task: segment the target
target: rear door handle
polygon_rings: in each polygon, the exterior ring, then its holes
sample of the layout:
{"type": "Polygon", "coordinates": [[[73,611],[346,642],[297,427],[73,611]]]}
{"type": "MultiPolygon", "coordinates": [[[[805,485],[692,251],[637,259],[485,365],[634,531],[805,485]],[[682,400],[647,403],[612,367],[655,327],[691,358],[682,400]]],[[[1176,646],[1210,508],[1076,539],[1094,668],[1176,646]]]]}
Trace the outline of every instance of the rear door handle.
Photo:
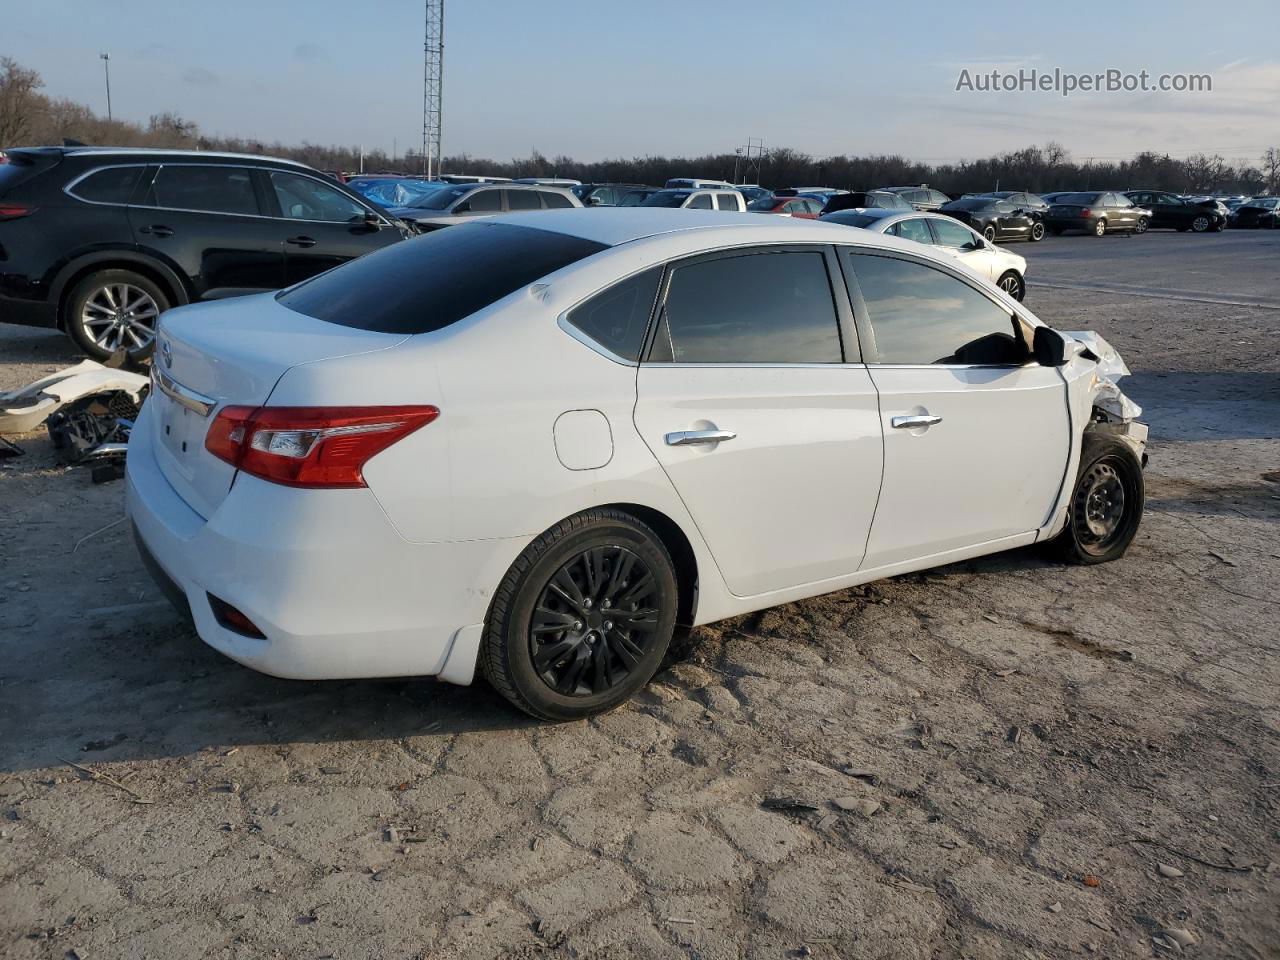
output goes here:
{"type": "Polygon", "coordinates": [[[896,416],[891,418],[891,427],[899,429],[904,429],[933,426],[943,421],[941,416],[927,415],[918,415],[896,416]]]}
{"type": "Polygon", "coordinates": [[[290,237],[286,241],[287,243],[304,248],[312,247],[316,245],[317,241],[311,237],[305,236],[290,237]]]}
{"type": "Polygon", "coordinates": [[[153,235],[157,237],[170,237],[174,235],[174,230],[166,225],[155,224],[138,229],[140,233],[153,235]]]}
{"type": "Polygon", "coordinates": [[[696,431],[683,431],[667,433],[665,437],[666,444],[672,446],[707,444],[712,444],[734,439],[737,435],[735,432],[723,430],[700,430],[696,431]]]}

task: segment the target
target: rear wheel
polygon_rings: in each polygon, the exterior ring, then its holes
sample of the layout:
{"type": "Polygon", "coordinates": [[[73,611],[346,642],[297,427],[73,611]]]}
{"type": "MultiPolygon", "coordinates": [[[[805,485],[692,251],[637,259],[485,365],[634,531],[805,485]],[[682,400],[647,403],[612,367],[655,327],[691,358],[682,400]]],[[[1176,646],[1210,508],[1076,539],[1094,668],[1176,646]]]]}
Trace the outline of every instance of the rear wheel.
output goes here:
{"type": "Polygon", "coordinates": [[[75,285],[64,304],[63,327],[76,343],[91,357],[102,360],[123,349],[134,360],[145,358],[153,350],[156,325],[160,314],[170,306],[168,298],[160,287],[145,276],[124,269],[107,269],[88,275],[75,285]]]}
{"type": "Polygon", "coordinates": [[[1206,232],[1210,226],[1210,221],[1208,217],[1203,215],[1199,215],[1192,220],[1191,227],[1192,231],[1199,233],[1206,232]]]}
{"type": "Polygon", "coordinates": [[[1030,232],[1030,240],[1034,242],[1039,242],[1044,238],[1045,230],[1043,223],[1037,221],[1032,224],[1030,232]]]}
{"type": "Polygon", "coordinates": [[[1106,234],[1107,224],[1105,219],[1099,218],[1094,224],[1092,230],[1094,235],[1100,237],[1104,236],[1106,234]]]}
{"type": "Polygon", "coordinates": [[[513,564],[494,595],[480,652],[480,667],[491,684],[515,706],[540,719],[556,721],[573,720],[614,709],[640,690],[656,671],[670,643],[677,614],[678,590],[673,561],[659,538],[643,523],[619,510],[590,510],[561,522],[533,541],[513,564]]]}
{"type": "Polygon", "coordinates": [[[1062,561],[1086,565],[1108,562],[1123,556],[1138,531],[1144,507],[1145,488],[1141,464],[1133,450],[1122,441],[1104,435],[1087,433],[1084,438],[1079,469],[1068,509],[1067,524],[1061,533],[1047,544],[1050,552],[1062,561]]]}
{"type": "Polygon", "coordinates": [[[1013,299],[1021,302],[1025,295],[1025,281],[1017,271],[1008,270],[998,279],[998,286],[1013,299]]]}
{"type": "Polygon", "coordinates": [[[989,224],[983,229],[982,233],[985,239],[989,242],[994,243],[997,236],[997,231],[995,226],[989,224]]]}

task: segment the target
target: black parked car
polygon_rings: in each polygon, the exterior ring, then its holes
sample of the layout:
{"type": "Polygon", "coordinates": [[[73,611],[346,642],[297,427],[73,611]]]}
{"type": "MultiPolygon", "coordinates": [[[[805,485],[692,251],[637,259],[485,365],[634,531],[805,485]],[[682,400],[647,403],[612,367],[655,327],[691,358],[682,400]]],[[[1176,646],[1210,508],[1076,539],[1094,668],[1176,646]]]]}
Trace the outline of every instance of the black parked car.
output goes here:
{"type": "Polygon", "coordinates": [[[1199,201],[1187,200],[1167,192],[1147,190],[1128,191],[1124,195],[1136,205],[1148,209],[1151,213],[1149,228],[1169,228],[1185,231],[1203,232],[1211,230],[1220,231],[1226,227],[1227,217],[1221,211],[1217,201],[1211,199],[1199,201]]]}
{"type": "Polygon", "coordinates": [[[1265,197],[1254,197],[1238,207],[1230,216],[1230,225],[1235,228],[1265,227],[1270,228],[1280,228],[1280,197],[1263,196],[1265,197]]]}
{"type": "Polygon", "coordinates": [[[848,193],[834,194],[827,199],[821,211],[822,215],[848,209],[871,209],[914,210],[913,206],[902,195],[888,191],[856,191],[848,193]]]}
{"type": "Polygon", "coordinates": [[[1088,191],[1057,195],[1043,219],[1050,232],[1057,235],[1069,229],[1086,231],[1100,237],[1110,232],[1144,233],[1149,226],[1150,210],[1136,205],[1121,193],[1088,191]]]}
{"type": "Polygon", "coordinates": [[[980,233],[990,242],[1016,239],[1036,241],[1043,239],[1045,227],[1039,218],[1030,211],[1005,200],[989,197],[969,197],[949,202],[940,207],[937,212],[953,217],[980,233]]]}
{"type": "Polygon", "coordinates": [[[289,161],[246,155],[111,148],[62,147],[7,150],[0,165],[0,321],[58,328],[67,332],[88,355],[101,359],[122,348],[137,359],[151,351],[158,314],[174,305],[282,288],[410,235],[407,228],[374,204],[317,170],[289,161]]]}
{"type": "Polygon", "coordinates": [[[991,191],[977,196],[1000,199],[1008,201],[1019,207],[1035,213],[1044,213],[1050,205],[1047,201],[1037,194],[1023,191],[991,191]]]}

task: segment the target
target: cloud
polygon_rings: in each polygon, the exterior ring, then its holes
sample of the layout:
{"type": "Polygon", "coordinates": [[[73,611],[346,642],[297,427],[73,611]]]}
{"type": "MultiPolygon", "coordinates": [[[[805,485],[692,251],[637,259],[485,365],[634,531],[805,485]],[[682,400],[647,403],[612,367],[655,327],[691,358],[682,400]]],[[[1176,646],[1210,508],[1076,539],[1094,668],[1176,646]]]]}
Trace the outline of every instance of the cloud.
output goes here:
{"type": "Polygon", "coordinates": [[[303,62],[317,62],[329,59],[328,53],[324,48],[317,44],[309,42],[305,42],[297,45],[294,49],[294,56],[296,60],[303,62]]]}
{"type": "Polygon", "coordinates": [[[189,67],[182,74],[183,83],[194,86],[203,87],[219,86],[222,82],[218,75],[204,68],[198,67],[189,67]]]}

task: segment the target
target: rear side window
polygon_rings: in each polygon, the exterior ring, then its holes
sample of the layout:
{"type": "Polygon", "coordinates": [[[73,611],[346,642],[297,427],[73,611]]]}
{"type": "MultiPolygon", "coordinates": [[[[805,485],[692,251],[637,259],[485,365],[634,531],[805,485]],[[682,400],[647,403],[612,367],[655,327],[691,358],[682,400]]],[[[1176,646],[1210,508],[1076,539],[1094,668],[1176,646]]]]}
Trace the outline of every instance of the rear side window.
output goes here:
{"type": "Polygon", "coordinates": [[[901,221],[890,229],[895,235],[906,239],[925,244],[933,244],[933,238],[928,225],[924,220],[919,218],[901,221]]]}
{"type": "Polygon", "coordinates": [[[662,267],[655,267],[619,283],[597,294],[568,313],[565,319],[574,327],[619,357],[632,361],[638,360],[662,273],[662,267]]]}
{"type": "Polygon", "coordinates": [[[159,169],[151,187],[152,205],[167,209],[236,214],[257,215],[261,214],[253,188],[250,169],[246,168],[205,165],[164,166],[159,169]]]}
{"type": "Polygon", "coordinates": [[[566,208],[571,208],[572,204],[570,200],[561,193],[543,192],[540,194],[547,209],[566,208]]]}
{"type": "Polygon", "coordinates": [[[527,190],[508,190],[507,195],[508,206],[511,211],[530,210],[539,210],[543,208],[539,198],[539,192],[527,190]]]}
{"type": "Polygon", "coordinates": [[[385,333],[416,334],[440,330],[565,266],[608,248],[604,245],[569,235],[511,225],[479,222],[461,225],[395,244],[324,273],[276,295],[278,302],[299,313],[343,326],[385,333]]]}
{"type": "Polygon", "coordinates": [[[996,363],[1016,362],[1020,357],[1016,323],[1010,313],[962,281],[933,267],[895,258],[845,252],[852,266],[874,336],[879,363],[910,365],[996,363]]]}
{"type": "Polygon", "coordinates": [[[77,182],[69,191],[74,196],[85,201],[110,204],[124,204],[128,202],[144,167],[133,166],[107,168],[95,171],[77,182]]]}
{"type": "Polygon", "coordinates": [[[696,363],[841,363],[843,358],[834,303],[823,254],[812,250],[750,254],[697,261],[673,269],[652,359],[696,363]]]}

